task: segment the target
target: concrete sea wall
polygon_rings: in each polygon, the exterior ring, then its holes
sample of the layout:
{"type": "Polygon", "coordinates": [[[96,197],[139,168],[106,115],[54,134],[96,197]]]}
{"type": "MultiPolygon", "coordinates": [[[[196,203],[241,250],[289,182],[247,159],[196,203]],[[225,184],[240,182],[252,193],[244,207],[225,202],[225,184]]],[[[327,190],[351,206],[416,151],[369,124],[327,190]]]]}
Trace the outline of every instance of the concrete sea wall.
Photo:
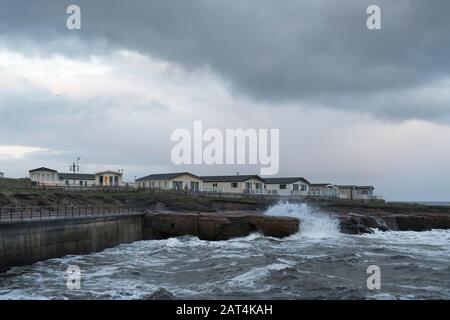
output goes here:
{"type": "Polygon", "coordinates": [[[143,239],[142,214],[130,215],[74,218],[66,219],[57,219],[11,222],[0,222],[0,273],[13,266],[24,265],[47,259],[61,257],[68,254],[83,254],[100,251],[106,248],[113,247],[122,243],[129,243],[143,239]]]}

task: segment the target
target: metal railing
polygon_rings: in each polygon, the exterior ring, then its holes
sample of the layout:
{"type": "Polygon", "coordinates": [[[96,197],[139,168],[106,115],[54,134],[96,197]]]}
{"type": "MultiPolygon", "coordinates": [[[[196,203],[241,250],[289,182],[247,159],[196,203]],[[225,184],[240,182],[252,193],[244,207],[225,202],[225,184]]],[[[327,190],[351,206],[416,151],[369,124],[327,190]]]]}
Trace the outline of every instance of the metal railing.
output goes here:
{"type": "Polygon", "coordinates": [[[87,192],[134,192],[139,190],[132,186],[90,186],[68,185],[40,185],[38,186],[32,186],[27,189],[30,189],[48,191],[53,191],[82,192],[86,191],[87,192]]]}
{"type": "Polygon", "coordinates": [[[182,191],[183,194],[195,197],[217,198],[238,199],[246,199],[250,198],[255,199],[262,199],[266,198],[271,199],[278,198],[282,197],[278,194],[260,193],[235,193],[229,192],[207,191],[199,191],[195,192],[191,191],[182,191]]]}
{"type": "MultiPolygon", "coordinates": [[[[291,191],[291,194],[285,194],[276,190],[254,189],[244,189],[243,192],[226,192],[219,188],[209,188],[201,190],[166,188],[146,186],[133,186],[129,185],[115,186],[96,186],[60,185],[56,186],[44,185],[34,186],[22,189],[30,189],[46,191],[77,192],[109,192],[113,193],[118,192],[132,192],[136,193],[150,190],[154,192],[175,192],[188,195],[198,196],[202,195],[206,197],[210,197],[215,198],[219,197],[230,198],[242,198],[255,197],[259,198],[264,197],[268,198],[281,197],[291,197],[295,198],[300,197],[316,197],[336,199],[347,199],[341,195],[343,194],[311,190],[307,191],[295,190],[297,191],[291,191]]],[[[383,200],[383,196],[367,195],[353,197],[353,200],[383,200]]]]}
{"type": "Polygon", "coordinates": [[[41,219],[64,218],[114,215],[123,215],[139,213],[145,211],[140,207],[114,205],[110,205],[108,206],[44,206],[14,207],[0,207],[0,221],[8,221],[41,219]]]}
{"type": "Polygon", "coordinates": [[[338,198],[335,196],[331,196],[323,195],[319,196],[315,195],[311,195],[302,191],[296,192],[292,192],[292,194],[283,194],[265,191],[247,193],[249,192],[225,192],[218,190],[209,189],[203,190],[195,190],[175,189],[154,188],[145,187],[147,188],[141,187],[135,190],[143,191],[150,190],[156,193],[175,193],[192,197],[220,198],[233,199],[291,199],[293,200],[309,198],[336,199],[338,198]]]}

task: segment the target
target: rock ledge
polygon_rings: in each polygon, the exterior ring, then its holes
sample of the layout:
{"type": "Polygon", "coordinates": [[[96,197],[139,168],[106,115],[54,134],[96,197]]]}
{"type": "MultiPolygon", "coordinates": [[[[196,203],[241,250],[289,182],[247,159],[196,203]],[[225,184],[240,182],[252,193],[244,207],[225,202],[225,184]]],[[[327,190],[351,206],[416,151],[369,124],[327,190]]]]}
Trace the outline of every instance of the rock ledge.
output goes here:
{"type": "Polygon", "coordinates": [[[185,213],[163,212],[145,213],[144,228],[144,239],[148,240],[155,239],[164,239],[168,238],[188,235],[197,236],[203,240],[210,240],[214,241],[246,236],[254,232],[259,232],[266,236],[281,238],[289,236],[298,232],[300,223],[298,219],[289,217],[279,217],[245,213],[241,214],[235,213],[222,214],[214,213],[185,213]]]}

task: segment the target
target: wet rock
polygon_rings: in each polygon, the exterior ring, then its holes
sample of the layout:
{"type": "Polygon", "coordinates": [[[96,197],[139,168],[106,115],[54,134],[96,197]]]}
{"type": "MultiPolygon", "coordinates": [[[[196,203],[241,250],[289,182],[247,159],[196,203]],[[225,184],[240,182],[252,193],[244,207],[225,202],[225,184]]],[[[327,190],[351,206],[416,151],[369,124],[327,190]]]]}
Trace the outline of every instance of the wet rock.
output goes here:
{"type": "Polygon", "coordinates": [[[286,237],[293,234],[297,233],[299,230],[299,224],[298,220],[288,217],[283,217],[261,216],[251,216],[248,221],[255,226],[260,232],[266,236],[270,236],[280,238],[286,237]]]}
{"type": "Polygon", "coordinates": [[[200,239],[210,240],[213,239],[220,239],[220,234],[224,227],[231,224],[230,220],[224,217],[202,217],[202,216],[197,219],[199,219],[198,226],[199,226],[198,235],[200,239]]]}
{"type": "Polygon", "coordinates": [[[341,233],[350,234],[357,234],[357,235],[365,233],[372,233],[373,231],[362,224],[359,220],[360,219],[352,218],[348,218],[346,219],[341,219],[340,224],[340,231],[341,233]]]}
{"type": "Polygon", "coordinates": [[[167,208],[165,204],[161,202],[157,202],[154,207],[154,211],[155,210],[163,211],[168,209],[167,208]]]}
{"type": "Polygon", "coordinates": [[[198,234],[198,214],[182,213],[152,213],[145,215],[144,234],[144,239],[164,239],[173,237],[198,234]]]}
{"type": "Polygon", "coordinates": [[[373,231],[369,228],[365,226],[363,224],[361,219],[357,217],[347,217],[345,218],[340,218],[340,231],[341,233],[350,234],[355,234],[372,233],[373,231]]]}
{"type": "Polygon", "coordinates": [[[143,298],[143,300],[175,300],[179,299],[175,296],[169,291],[164,288],[159,288],[159,289],[154,292],[154,293],[143,298]]]}
{"type": "Polygon", "coordinates": [[[262,210],[266,208],[271,205],[275,204],[278,201],[274,201],[274,199],[263,198],[259,199],[251,198],[246,199],[239,199],[237,202],[237,199],[212,199],[210,202],[211,208],[216,211],[222,211],[226,210],[235,211],[241,210],[250,211],[262,210]]]}
{"type": "Polygon", "coordinates": [[[450,215],[422,215],[418,214],[416,215],[397,215],[391,218],[392,229],[402,231],[408,230],[411,231],[425,231],[435,229],[450,229],[450,215]]]}
{"type": "Polygon", "coordinates": [[[356,234],[373,233],[373,229],[377,229],[382,231],[386,231],[390,229],[387,225],[385,221],[381,218],[373,216],[366,216],[360,215],[350,214],[347,216],[339,216],[338,218],[340,221],[340,232],[348,234],[356,234]]]}
{"type": "Polygon", "coordinates": [[[163,239],[173,237],[188,235],[198,236],[202,240],[225,240],[236,237],[241,237],[246,236],[253,232],[260,232],[267,236],[271,236],[280,238],[295,234],[299,229],[299,220],[295,218],[285,217],[273,217],[254,214],[225,214],[203,213],[199,214],[166,212],[168,213],[148,213],[145,215],[144,234],[144,239],[163,239]]]}
{"type": "Polygon", "coordinates": [[[250,232],[250,226],[241,219],[231,218],[233,217],[219,217],[211,215],[200,215],[199,218],[199,230],[198,237],[203,240],[224,240],[249,234],[250,232]]]}
{"type": "Polygon", "coordinates": [[[394,230],[392,231],[425,231],[435,229],[450,229],[450,215],[422,214],[418,213],[410,214],[402,214],[382,213],[355,214],[351,213],[345,214],[340,214],[336,216],[340,222],[340,229],[342,233],[352,234],[372,233],[374,228],[382,231],[394,230]]]}

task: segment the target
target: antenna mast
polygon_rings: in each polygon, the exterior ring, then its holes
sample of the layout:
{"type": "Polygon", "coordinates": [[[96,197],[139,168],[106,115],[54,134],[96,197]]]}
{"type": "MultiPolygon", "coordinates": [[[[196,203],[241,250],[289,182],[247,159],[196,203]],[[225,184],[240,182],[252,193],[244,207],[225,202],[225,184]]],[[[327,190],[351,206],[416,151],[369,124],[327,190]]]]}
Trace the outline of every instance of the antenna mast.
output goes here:
{"type": "Polygon", "coordinates": [[[74,161],[73,163],[70,167],[70,171],[74,173],[78,172],[79,170],[79,162],[80,158],[78,157],[76,160],[76,164],[74,161]]]}

